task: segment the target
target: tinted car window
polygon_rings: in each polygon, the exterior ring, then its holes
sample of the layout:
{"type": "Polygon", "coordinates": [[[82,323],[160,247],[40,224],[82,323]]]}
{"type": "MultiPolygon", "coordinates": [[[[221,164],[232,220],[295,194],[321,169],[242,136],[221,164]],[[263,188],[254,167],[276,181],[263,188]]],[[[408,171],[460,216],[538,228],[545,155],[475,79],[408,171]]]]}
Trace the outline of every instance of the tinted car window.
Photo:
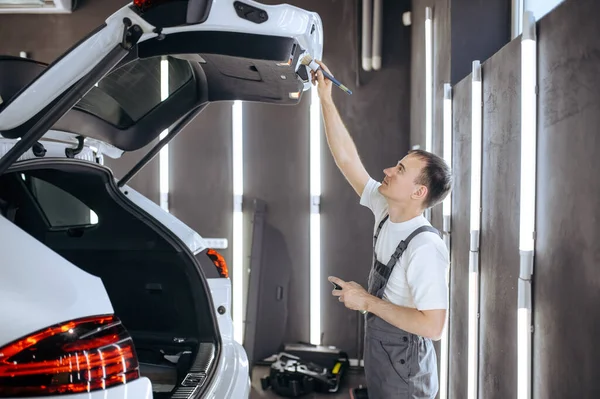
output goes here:
{"type": "Polygon", "coordinates": [[[98,217],[89,207],[72,195],[65,191],[43,180],[29,176],[23,176],[30,191],[36,199],[39,205],[51,227],[68,227],[95,224],[98,224],[98,217]]]}
{"type": "Polygon", "coordinates": [[[168,84],[167,91],[169,95],[175,92],[187,83],[192,77],[192,72],[188,61],[170,57],[155,57],[144,59],[138,59],[115,70],[106,76],[82,98],[75,108],[92,114],[121,129],[126,129],[137,122],[166,98],[162,93],[161,82],[161,68],[168,67],[168,84]]]}

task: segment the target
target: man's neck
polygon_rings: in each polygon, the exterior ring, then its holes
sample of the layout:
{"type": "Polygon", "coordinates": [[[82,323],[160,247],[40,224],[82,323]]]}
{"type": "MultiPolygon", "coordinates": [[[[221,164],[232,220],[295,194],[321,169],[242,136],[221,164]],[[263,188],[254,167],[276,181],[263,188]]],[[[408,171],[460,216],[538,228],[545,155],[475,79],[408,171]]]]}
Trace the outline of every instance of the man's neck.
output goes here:
{"type": "Polygon", "coordinates": [[[419,216],[423,214],[423,210],[419,208],[413,208],[395,203],[388,202],[388,208],[389,220],[394,223],[400,223],[405,222],[419,216]]]}

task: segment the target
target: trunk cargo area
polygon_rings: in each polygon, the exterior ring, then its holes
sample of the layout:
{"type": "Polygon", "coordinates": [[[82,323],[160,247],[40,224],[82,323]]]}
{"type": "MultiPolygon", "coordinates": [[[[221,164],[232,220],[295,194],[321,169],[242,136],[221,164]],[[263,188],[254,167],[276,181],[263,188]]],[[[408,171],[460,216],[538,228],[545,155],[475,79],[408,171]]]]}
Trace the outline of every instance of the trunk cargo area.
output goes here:
{"type": "Polygon", "coordinates": [[[218,357],[220,343],[206,281],[198,262],[183,243],[124,197],[117,189],[109,170],[99,165],[68,160],[36,161],[35,165],[24,161],[18,170],[0,176],[0,203],[3,215],[38,240],[83,270],[102,279],[115,312],[133,338],[140,363],[140,374],[147,377],[152,381],[155,398],[186,398],[206,386],[218,357]]]}

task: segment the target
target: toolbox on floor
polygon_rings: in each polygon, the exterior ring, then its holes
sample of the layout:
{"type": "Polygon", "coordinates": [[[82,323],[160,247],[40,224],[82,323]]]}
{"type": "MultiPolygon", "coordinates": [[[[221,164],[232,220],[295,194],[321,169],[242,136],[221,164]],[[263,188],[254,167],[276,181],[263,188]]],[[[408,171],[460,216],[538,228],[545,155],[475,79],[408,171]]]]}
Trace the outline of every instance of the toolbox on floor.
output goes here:
{"type": "Polygon", "coordinates": [[[312,392],[325,393],[335,393],[339,391],[341,383],[349,366],[348,354],[334,347],[315,346],[306,344],[289,344],[284,346],[280,352],[276,354],[275,359],[270,368],[270,374],[261,379],[263,391],[270,388],[279,395],[287,397],[298,397],[312,392]]]}

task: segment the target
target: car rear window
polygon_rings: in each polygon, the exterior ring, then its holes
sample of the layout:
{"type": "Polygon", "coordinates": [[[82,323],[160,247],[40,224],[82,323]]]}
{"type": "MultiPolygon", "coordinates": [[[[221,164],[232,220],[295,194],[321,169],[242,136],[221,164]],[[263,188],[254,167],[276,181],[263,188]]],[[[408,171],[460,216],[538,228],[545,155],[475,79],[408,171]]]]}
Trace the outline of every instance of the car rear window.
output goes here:
{"type": "Polygon", "coordinates": [[[188,61],[171,57],[152,57],[154,58],[138,59],[115,70],[108,74],[79,101],[75,108],[88,112],[121,129],[125,129],[133,125],[164,100],[183,86],[192,79],[192,72],[188,61]],[[169,78],[165,87],[161,87],[161,73],[169,78]],[[166,67],[169,74],[164,73],[166,67]]]}
{"type": "Polygon", "coordinates": [[[60,228],[89,225],[93,225],[98,223],[98,218],[94,211],[92,210],[81,201],[69,193],[45,181],[35,177],[22,175],[22,177],[30,191],[37,201],[51,227],[60,228]]]}

